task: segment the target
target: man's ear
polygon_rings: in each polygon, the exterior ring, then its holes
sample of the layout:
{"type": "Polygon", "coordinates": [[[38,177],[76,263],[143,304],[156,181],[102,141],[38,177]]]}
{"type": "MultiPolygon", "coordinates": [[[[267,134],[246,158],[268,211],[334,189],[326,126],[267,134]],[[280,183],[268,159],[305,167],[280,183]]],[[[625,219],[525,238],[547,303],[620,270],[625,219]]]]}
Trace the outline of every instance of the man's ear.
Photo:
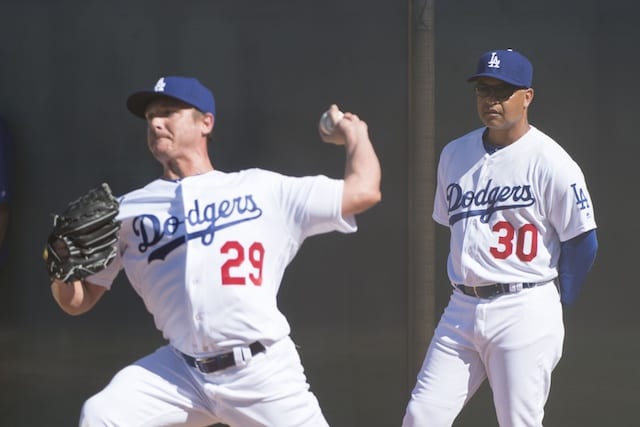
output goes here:
{"type": "Polygon", "coordinates": [[[206,113],[202,115],[203,134],[210,134],[212,131],[214,127],[215,121],[215,117],[210,113],[206,113]]]}
{"type": "Polygon", "coordinates": [[[525,94],[524,105],[526,107],[528,107],[531,103],[533,101],[534,95],[534,89],[532,88],[528,88],[525,94]]]}

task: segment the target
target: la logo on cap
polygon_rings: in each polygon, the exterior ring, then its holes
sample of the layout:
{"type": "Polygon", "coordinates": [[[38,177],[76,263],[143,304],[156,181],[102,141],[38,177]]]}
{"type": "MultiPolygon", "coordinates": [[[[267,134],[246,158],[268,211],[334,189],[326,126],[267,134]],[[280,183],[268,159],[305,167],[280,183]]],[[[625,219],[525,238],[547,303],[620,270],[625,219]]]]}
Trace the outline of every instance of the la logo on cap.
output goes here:
{"type": "Polygon", "coordinates": [[[498,49],[495,49],[484,52],[478,60],[475,74],[469,77],[466,81],[473,81],[483,77],[495,78],[511,85],[526,88],[531,88],[533,72],[533,67],[529,60],[523,55],[511,49],[502,50],[498,49]]]}
{"type": "Polygon", "coordinates": [[[154,88],[154,91],[157,92],[163,92],[165,88],[166,84],[164,77],[161,77],[157,82],[154,88]]]}
{"type": "Polygon", "coordinates": [[[489,68],[500,68],[500,60],[498,57],[496,52],[492,52],[491,57],[487,64],[489,68]]]}

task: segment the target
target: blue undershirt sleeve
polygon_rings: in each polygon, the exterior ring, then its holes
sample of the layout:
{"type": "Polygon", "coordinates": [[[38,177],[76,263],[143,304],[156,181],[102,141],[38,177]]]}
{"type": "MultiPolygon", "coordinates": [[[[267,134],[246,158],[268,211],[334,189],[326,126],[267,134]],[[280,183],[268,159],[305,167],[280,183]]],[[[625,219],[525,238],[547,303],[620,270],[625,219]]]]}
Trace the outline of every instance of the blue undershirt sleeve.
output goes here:
{"type": "Polygon", "coordinates": [[[595,229],[581,234],[570,240],[561,243],[561,253],[558,266],[560,291],[562,304],[566,306],[572,305],[575,301],[582,288],[587,275],[591,268],[595,259],[598,246],[596,231],[595,229]]]}

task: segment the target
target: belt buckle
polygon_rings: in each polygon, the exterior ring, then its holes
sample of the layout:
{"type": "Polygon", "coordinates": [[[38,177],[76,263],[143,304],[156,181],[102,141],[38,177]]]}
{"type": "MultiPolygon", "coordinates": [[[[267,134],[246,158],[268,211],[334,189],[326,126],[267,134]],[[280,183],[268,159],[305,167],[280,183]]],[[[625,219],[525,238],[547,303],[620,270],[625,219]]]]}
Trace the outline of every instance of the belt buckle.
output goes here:
{"type": "Polygon", "coordinates": [[[247,365],[253,356],[251,349],[247,346],[239,346],[233,348],[233,352],[235,364],[235,366],[239,367],[247,365]]]}
{"type": "Polygon", "coordinates": [[[517,293],[523,290],[523,283],[510,283],[509,286],[509,293],[517,293]]]}

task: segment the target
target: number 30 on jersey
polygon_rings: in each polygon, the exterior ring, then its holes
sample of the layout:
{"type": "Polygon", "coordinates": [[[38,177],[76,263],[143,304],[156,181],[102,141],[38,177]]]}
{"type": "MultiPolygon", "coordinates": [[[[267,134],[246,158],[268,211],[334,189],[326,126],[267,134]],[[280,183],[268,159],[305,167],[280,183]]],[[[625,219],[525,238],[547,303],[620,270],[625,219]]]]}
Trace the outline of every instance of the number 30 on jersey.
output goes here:
{"type": "Polygon", "coordinates": [[[538,234],[537,228],[532,224],[524,224],[516,230],[508,221],[499,221],[492,228],[493,232],[497,234],[498,238],[497,246],[490,247],[490,252],[496,259],[505,259],[514,253],[522,262],[530,262],[537,256],[538,234]]]}

